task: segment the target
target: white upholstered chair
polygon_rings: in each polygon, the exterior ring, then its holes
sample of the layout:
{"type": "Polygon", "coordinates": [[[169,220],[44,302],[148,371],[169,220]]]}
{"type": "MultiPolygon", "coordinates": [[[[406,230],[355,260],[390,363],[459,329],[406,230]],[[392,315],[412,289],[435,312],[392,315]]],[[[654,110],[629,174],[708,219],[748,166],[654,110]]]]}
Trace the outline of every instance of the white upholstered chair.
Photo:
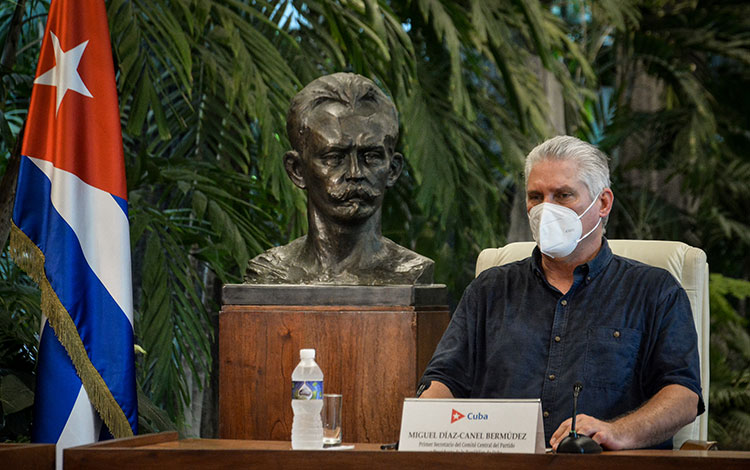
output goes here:
{"type": "MultiPolygon", "coordinates": [[[[708,269],[705,252],[681,242],[667,241],[635,240],[608,240],[613,253],[651,265],[666,269],[678,280],[688,295],[692,309],[699,345],[701,383],[706,412],[696,418],[694,422],[681,429],[674,437],[674,448],[678,449],[687,440],[707,440],[709,373],[709,314],[708,269]]],[[[515,242],[500,248],[491,248],[483,250],[478,256],[476,266],[476,275],[488,268],[516,261],[530,256],[535,245],[535,242],[515,242]]]]}

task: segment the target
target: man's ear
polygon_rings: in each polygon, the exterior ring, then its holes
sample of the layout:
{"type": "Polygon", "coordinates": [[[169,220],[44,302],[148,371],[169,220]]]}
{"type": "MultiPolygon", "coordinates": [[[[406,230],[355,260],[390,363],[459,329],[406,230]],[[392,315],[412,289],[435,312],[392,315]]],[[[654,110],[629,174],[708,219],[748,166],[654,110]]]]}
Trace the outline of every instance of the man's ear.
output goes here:
{"type": "Polygon", "coordinates": [[[402,154],[394,152],[391,158],[388,177],[386,185],[389,188],[393,186],[399,177],[403,169],[404,160],[402,154]]]}
{"type": "Polygon", "coordinates": [[[599,212],[599,216],[603,218],[608,216],[611,211],[613,207],[614,199],[613,191],[609,188],[604,188],[601,193],[599,197],[601,201],[601,207],[599,212]]]}
{"type": "Polygon", "coordinates": [[[284,165],[288,176],[295,185],[301,189],[306,189],[306,185],[302,168],[302,160],[300,154],[294,150],[287,151],[284,156],[284,165]]]}

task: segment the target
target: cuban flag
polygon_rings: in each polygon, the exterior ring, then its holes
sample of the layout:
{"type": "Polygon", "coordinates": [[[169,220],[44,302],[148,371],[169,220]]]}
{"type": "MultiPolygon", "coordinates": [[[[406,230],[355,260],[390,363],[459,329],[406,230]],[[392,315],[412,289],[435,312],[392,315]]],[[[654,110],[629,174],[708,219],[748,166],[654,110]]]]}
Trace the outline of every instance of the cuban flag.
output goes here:
{"type": "Polygon", "coordinates": [[[137,400],[135,380],[130,247],[126,183],[117,95],[105,5],[103,0],[52,0],[43,39],[24,136],[11,233],[11,253],[15,261],[41,286],[43,315],[38,356],[32,441],[57,444],[57,462],[60,467],[62,448],[94,442],[106,436],[127,437],[137,432],[137,400]]]}

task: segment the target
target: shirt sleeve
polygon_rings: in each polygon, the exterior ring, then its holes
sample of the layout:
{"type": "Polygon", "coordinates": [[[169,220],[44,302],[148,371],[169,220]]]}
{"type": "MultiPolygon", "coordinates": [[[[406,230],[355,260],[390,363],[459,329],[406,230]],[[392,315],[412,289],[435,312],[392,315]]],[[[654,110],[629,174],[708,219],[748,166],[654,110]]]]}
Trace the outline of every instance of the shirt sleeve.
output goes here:
{"type": "Polygon", "coordinates": [[[474,337],[476,313],[476,296],[474,292],[475,281],[467,288],[452,317],[450,322],[437,347],[427,367],[420,383],[424,384],[429,381],[439,381],[449,388],[455,398],[469,398],[472,386],[474,372],[474,337]]]}
{"type": "Polygon", "coordinates": [[[669,274],[668,279],[664,282],[662,292],[657,307],[656,318],[660,319],[656,326],[657,335],[652,347],[651,359],[644,369],[647,387],[646,391],[649,397],[654,395],[665,386],[672,384],[682,385],[696,393],[699,398],[697,414],[699,415],[705,411],[705,407],[702,397],[700,378],[700,366],[697,336],[689,300],[686,293],[669,274]]]}

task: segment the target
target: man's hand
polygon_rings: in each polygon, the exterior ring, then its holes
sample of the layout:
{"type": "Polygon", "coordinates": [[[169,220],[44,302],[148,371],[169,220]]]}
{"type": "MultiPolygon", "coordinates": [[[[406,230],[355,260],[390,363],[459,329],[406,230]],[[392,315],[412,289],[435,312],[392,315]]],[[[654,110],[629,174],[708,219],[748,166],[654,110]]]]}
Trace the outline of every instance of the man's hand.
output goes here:
{"type": "Polygon", "coordinates": [[[454,398],[449,388],[442,383],[434,380],[430,383],[430,387],[425,390],[419,398],[454,398]]]}
{"type": "MultiPolygon", "coordinates": [[[[666,386],[638,409],[611,422],[603,421],[584,414],[577,414],[576,431],[580,434],[589,436],[603,447],[610,450],[648,447],[664,442],[674,435],[681,427],[693,421],[697,414],[698,395],[682,385],[672,384],[666,386]]],[[[559,443],[569,433],[572,419],[566,419],[550,438],[550,444],[555,451],[559,443]]]]}
{"type": "MultiPolygon", "coordinates": [[[[605,448],[612,450],[624,449],[634,447],[634,446],[627,442],[622,434],[617,428],[616,422],[605,422],[584,414],[578,414],[576,418],[576,430],[579,434],[589,436],[596,442],[605,448]]],[[[555,452],[559,444],[570,432],[572,419],[570,418],[563,422],[555,432],[550,439],[550,445],[555,452]]]]}

